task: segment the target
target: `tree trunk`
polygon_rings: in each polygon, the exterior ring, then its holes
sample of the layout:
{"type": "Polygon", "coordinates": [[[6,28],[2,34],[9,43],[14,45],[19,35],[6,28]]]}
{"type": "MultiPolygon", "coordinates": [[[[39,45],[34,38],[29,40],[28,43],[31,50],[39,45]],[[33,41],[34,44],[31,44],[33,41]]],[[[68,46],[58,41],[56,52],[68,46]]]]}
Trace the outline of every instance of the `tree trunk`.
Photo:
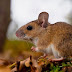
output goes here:
{"type": "Polygon", "coordinates": [[[10,0],[0,0],[0,52],[4,51],[3,50],[3,46],[6,38],[6,34],[10,20],[10,0]]]}

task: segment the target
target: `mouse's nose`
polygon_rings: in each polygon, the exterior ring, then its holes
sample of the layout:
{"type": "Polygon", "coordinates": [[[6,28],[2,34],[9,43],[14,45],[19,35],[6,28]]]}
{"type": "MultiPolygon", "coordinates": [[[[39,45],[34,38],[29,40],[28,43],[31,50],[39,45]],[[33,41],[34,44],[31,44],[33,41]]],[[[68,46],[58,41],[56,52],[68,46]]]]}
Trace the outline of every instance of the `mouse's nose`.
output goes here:
{"type": "Polygon", "coordinates": [[[25,33],[21,30],[17,30],[16,33],[17,38],[18,37],[25,36],[25,33]]]}

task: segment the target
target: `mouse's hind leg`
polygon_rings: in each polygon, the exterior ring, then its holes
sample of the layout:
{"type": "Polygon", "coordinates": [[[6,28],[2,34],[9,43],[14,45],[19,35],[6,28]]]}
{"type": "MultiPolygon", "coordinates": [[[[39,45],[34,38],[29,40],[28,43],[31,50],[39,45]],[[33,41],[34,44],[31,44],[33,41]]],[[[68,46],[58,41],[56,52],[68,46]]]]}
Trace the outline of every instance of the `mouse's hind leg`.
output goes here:
{"type": "Polygon", "coordinates": [[[62,56],[61,55],[59,52],[60,51],[55,50],[57,49],[52,48],[53,54],[55,58],[53,59],[49,59],[49,61],[63,61],[65,58],[62,56]]]}
{"type": "Polygon", "coordinates": [[[60,58],[56,59],[58,58],[53,59],[49,59],[49,61],[56,62],[62,61],[66,59],[62,57],[60,58]]]}

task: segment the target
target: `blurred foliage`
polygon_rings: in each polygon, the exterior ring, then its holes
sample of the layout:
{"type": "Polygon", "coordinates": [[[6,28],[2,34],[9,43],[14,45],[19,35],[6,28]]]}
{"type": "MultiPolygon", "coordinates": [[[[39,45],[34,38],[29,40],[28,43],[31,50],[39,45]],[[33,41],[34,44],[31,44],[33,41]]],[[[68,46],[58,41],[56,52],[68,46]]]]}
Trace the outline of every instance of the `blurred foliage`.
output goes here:
{"type": "Polygon", "coordinates": [[[8,40],[8,38],[5,42],[4,47],[4,51],[8,51],[9,50],[13,52],[15,54],[17,54],[23,51],[30,51],[30,49],[33,45],[33,44],[25,41],[15,40],[8,40]]]}
{"type": "Polygon", "coordinates": [[[15,50],[18,51],[26,50],[29,51],[33,44],[25,41],[15,40],[6,40],[5,42],[4,49],[9,50],[7,49],[11,49],[15,51],[15,50]]]}
{"type": "Polygon", "coordinates": [[[5,55],[8,55],[4,57],[8,58],[6,57],[11,58],[13,58],[13,62],[15,58],[17,62],[17,60],[19,60],[24,59],[30,56],[31,55],[35,58],[37,58],[41,55],[43,54],[38,52],[33,52],[31,51],[31,47],[34,46],[32,43],[26,41],[14,40],[8,40],[8,38],[5,42],[4,47],[4,51],[5,55]]]}

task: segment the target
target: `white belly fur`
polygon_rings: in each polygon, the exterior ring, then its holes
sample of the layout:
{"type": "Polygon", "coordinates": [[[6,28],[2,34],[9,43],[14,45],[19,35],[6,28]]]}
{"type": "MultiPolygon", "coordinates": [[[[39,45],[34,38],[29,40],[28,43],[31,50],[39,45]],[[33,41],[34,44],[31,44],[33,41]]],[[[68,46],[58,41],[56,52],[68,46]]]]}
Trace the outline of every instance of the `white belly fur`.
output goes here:
{"type": "Polygon", "coordinates": [[[48,47],[47,49],[46,47],[46,53],[52,54],[56,57],[54,58],[59,58],[58,54],[59,56],[59,54],[57,50],[55,50],[54,46],[55,48],[54,44],[50,44],[48,47]]]}

